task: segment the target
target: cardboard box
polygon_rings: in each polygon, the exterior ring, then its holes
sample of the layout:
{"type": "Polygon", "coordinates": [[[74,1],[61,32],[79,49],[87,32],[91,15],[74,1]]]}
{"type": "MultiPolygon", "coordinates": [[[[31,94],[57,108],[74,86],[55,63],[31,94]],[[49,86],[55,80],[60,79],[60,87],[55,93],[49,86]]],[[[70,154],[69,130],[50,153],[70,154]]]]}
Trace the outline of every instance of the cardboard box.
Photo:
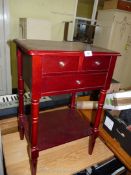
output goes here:
{"type": "Polygon", "coordinates": [[[131,130],[128,129],[128,127],[124,121],[120,119],[120,115],[121,111],[105,111],[105,115],[103,123],[103,128],[114,138],[118,141],[123,149],[131,156],[131,130]]]}
{"type": "Polygon", "coordinates": [[[106,97],[104,105],[104,109],[118,110],[122,110],[129,109],[131,108],[131,90],[129,91],[124,91],[113,93],[107,94],[106,97]]]}
{"type": "Polygon", "coordinates": [[[112,79],[112,83],[111,81],[110,87],[107,92],[108,93],[118,92],[120,90],[120,86],[121,86],[120,82],[116,81],[118,80],[112,79]]]}
{"type": "Polygon", "coordinates": [[[117,8],[118,0],[105,0],[104,3],[103,9],[116,9],[117,8]]]}

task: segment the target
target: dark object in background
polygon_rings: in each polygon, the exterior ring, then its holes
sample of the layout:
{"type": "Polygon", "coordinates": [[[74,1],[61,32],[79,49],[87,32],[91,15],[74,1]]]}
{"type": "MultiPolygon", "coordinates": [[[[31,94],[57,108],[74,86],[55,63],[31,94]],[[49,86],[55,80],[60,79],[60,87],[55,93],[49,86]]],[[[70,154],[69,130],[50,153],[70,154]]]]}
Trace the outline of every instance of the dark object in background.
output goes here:
{"type": "Polygon", "coordinates": [[[112,160],[109,160],[105,162],[102,164],[98,165],[94,167],[93,165],[91,168],[89,173],[87,168],[87,170],[84,170],[74,175],[119,175],[117,174],[122,175],[126,175],[126,169],[122,163],[118,159],[114,157],[112,160]]]}
{"type": "Polygon", "coordinates": [[[86,172],[87,174],[87,170],[83,170],[83,171],[78,172],[80,173],[74,174],[77,175],[87,175],[86,172]]]}
{"type": "Polygon", "coordinates": [[[93,42],[94,34],[95,30],[95,26],[93,25],[89,25],[89,27],[87,29],[86,33],[87,41],[85,41],[89,44],[92,44],[93,42]]]}
{"type": "MultiPolygon", "coordinates": [[[[60,95],[54,96],[50,96],[51,100],[43,102],[40,102],[39,106],[40,108],[40,110],[44,110],[51,109],[57,107],[64,106],[70,104],[71,95],[69,94],[65,94],[67,95],[60,95]]],[[[4,104],[5,108],[1,108],[1,104],[0,107],[0,120],[3,119],[13,117],[17,115],[18,111],[18,101],[17,99],[15,100],[13,99],[10,104],[10,102],[7,103],[11,105],[4,104]]],[[[30,113],[30,109],[31,105],[29,104],[25,104],[24,109],[25,109],[25,113],[28,114],[30,113]]],[[[88,92],[81,92],[77,93],[77,96],[83,96],[90,95],[90,91],[86,91],[88,92]]],[[[15,95],[16,98],[18,98],[18,95],[17,94],[13,94],[11,95],[15,95]]],[[[17,89],[14,89],[13,92],[17,92],[17,89]]],[[[6,99],[6,96],[5,97],[6,99]]]]}
{"type": "Polygon", "coordinates": [[[95,25],[91,25],[91,22],[89,21],[78,19],[76,19],[75,24],[75,29],[73,39],[75,41],[79,41],[84,42],[90,44],[94,43],[93,42],[94,35],[95,31],[95,25]]]}
{"type": "MultiPolygon", "coordinates": [[[[67,95],[51,96],[50,95],[50,100],[45,101],[41,101],[39,105],[40,110],[44,110],[51,109],[53,108],[62,106],[67,105],[70,103],[70,99],[71,95],[69,94],[65,94],[67,95]]],[[[4,107],[5,108],[1,108],[1,105],[0,108],[0,120],[3,119],[13,117],[17,115],[18,111],[18,96],[19,95],[15,94],[16,99],[13,99],[13,100],[9,102],[5,102],[4,107]]],[[[25,113],[28,114],[30,113],[31,106],[30,103],[30,99],[31,101],[30,96],[27,100],[26,98],[26,102],[24,106],[25,113]]],[[[6,99],[6,96],[5,97],[6,99]]]]}
{"type": "Polygon", "coordinates": [[[63,41],[68,41],[68,36],[69,28],[69,24],[73,22],[74,21],[64,21],[64,32],[63,41]]]}
{"type": "Polygon", "coordinates": [[[112,115],[114,111],[105,111],[105,114],[103,122],[103,128],[114,138],[118,141],[123,149],[131,156],[131,131],[127,129],[127,125],[119,118],[119,116],[112,115]]]}
{"type": "Polygon", "coordinates": [[[99,99],[100,90],[95,90],[91,92],[90,99],[92,101],[98,101],[99,99]]]}
{"type": "Polygon", "coordinates": [[[119,118],[124,121],[127,126],[130,125],[131,125],[131,109],[126,109],[128,110],[122,110],[120,113],[119,118]]]}
{"type": "Polygon", "coordinates": [[[96,167],[92,167],[92,171],[91,175],[113,175],[111,174],[117,175],[119,171],[119,175],[125,175],[126,171],[125,167],[123,165],[119,160],[115,158],[116,159],[110,160],[112,161],[107,162],[104,164],[100,166],[96,167]]]}

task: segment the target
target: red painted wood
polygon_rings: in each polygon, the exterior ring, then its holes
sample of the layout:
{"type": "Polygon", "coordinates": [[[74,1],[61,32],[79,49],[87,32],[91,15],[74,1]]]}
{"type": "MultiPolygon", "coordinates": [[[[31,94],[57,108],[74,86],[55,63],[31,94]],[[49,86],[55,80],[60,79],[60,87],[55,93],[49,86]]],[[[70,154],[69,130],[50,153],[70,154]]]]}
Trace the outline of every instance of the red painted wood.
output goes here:
{"type": "MultiPolygon", "coordinates": [[[[40,99],[41,95],[41,91],[42,79],[42,61],[41,56],[37,55],[33,55],[32,58],[28,58],[31,59],[30,65],[31,63],[32,70],[30,80],[31,78],[31,82],[28,83],[31,84],[31,92],[32,100],[36,100],[40,99]]],[[[24,69],[24,71],[28,72],[28,71],[24,69]]]]}
{"type": "Polygon", "coordinates": [[[77,139],[91,134],[92,133],[89,126],[88,122],[84,119],[74,110],[75,104],[75,94],[80,91],[95,90],[99,89],[101,90],[95,122],[93,129],[93,134],[90,140],[90,148],[89,153],[92,153],[95,142],[95,140],[98,135],[98,128],[100,120],[102,109],[104,102],[106,91],[109,87],[111,81],[116,59],[119,54],[115,52],[95,47],[89,46],[83,43],[68,42],[64,42],[29,40],[15,40],[18,50],[18,78],[19,100],[19,126],[22,128],[24,124],[25,134],[27,139],[29,143],[28,148],[31,163],[32,175],[36,175],[37,161],[39,151],[45,149],[77,139]],[[49,112],[45,113],[45,116],[39,116],[39,100],[41,96],[46,95],[51,95],[64,94],[67,93],[71,93],[72,95],[71,106],[70,110],[66,111],[49,112]],[[31,92],[31,114],[27,121],[23,113],[23,79],[28,86],[31,92]],[[92,51],[92,57],[84,57],[84,50],[88,51],[92,51]]]}
{"type": "Polygon", "coordinates": [[[92,154],[95,143],[95,141],[98,135],[98,129],[101,117],[102,109],[103,109],[103,105],[105,100],[106,94],[106,90],[103,89],[102,91],[101,89],[100,96],[98,103],[98,107],[95,119],[95,122],[93,128],[93,134],[90,139],[89,142],[90,140],[89,153],[90,154],[92,154]]]}
{"type": "Polygon", "coordinates": [[[65,54],[66,55],[60,56],[62,55],[47,55],[43,56],[42,63],[42,73],[48,73],[46,74],[52,73],[67,72],[76,71],[78,70],[79,60],[79,56],[69,56],[65,54]]]}
{"type": "Polygon", "coordinates": [[[100,56],[95,57],[97,56],[92,57],[94,58],[90,57],[85,58],[87,57],[85,57],[83,64],[83,70],[88,71],[108,71],[110,60],[110,56],[106,57],[108,56],[101,57],[103,56],[100,57],[100,56]]]}
{"type": "Polygon", "coordinates": [[[76,89],[81,89],[81,91],[87,90],[85,89],[88,87],[92,87],[90,88],[95,87],[95,88],[99,87],[103,87],[107,76],[107,73],[103,72],[105,73],[95,73],[81,74],[77,75],[75,81],[76,89]]]}
{"type": "Polygon", "coordinates": [[[18,116],[18,126],[20,133],[20,138],[23,139],[24,137],[24,129],[23,122],[24,106],[23,96],[24,90],[24,82],[22,76],[23,64],[21,51],[18,49],[17,52],[18,69],[18,89],[19,101],[18,116]]]}
{"type": "Polygon", "coordinates": [[[76,106],[76,93],[72,93],[71,100],[71,106],[70,104],[71,109],[74,109],[76,106]]]}
{"type": "Polygon", "coordinates": [[[30,120],[31,125],[30,132],[32,132],[27,134],[30,136],[31,147],[30,148],[30,160],[32,167],[31,165],[31,170],[33,175],[36,174],[37,166],[37,159],[39,155],[38,142],[38,125],[39,109],[39,101],[37,100],[33,100],[32,98],[31,107],[31,116],[32,120],[30,120]]]}
{"type": "Polygon", "coordinates": [[[107,76],[107,73],[91,73],[85,74],[80,73],[76,73],[74,74],[68,74],[56,76],[47,76],[43,77],[42,82],[42,90],[41,88],[43,95],[45,92],[45,94],[47,93],[51,95],[55,95],[57,92],[57,94],[62,91],[65,91],[65,94],[67,89],[70,93],[73,90],[77,92],[78,90],[85,91],[90,87],[91,88],[95,87],[96,88],[103,87],[107,76]]]}
{"type": "Polygon", "coordinates": [[[31,105],[31,114],[32,118],[31,116],[32,120],[30,121],[31,123],[31,137],[30,135],[31,139],[31,143],[32,149],[37,150],[37,149],[38,133],[37,135],[38,131],[38,123],[39,109],[39,101],[37,100],[32,100],[31,105]]]}
{"type": "MultiPolygon", "coordinates": [[[[43,150],[56,146],[72,141],[78,139],[85,137],[92,134],[92,131],[87,118],[83,116],[80,112],[75,109],[72,109],[68,108],[66,109],[57,110],[55,111],[45,112],[44,115],[40,114],[39,115],[39,121],[38,126],[39,124],[38,141],[38,148],[39,150],[43,150]]],[[[29,132],[29,128],[28,130],[29,124],[30,122],[28,121],[30,117],[28,116],[26,116],[24,121],[25,123],[27,132],[29,132]]],[[[28,138],[28,133],[27,136],[28,138]]]]}

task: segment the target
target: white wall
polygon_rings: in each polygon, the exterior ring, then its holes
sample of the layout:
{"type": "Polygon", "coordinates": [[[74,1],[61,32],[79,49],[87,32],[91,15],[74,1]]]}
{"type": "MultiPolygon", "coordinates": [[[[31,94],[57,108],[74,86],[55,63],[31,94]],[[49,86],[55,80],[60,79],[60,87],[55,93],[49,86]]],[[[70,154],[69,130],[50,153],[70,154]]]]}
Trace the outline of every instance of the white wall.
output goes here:
{"type": "Polygon", "coordinates": [[[73,21],[74,16],[75,4],[76,0],[33,0],[9,0],[10,20],[10,37],[11,39],[18,38],[19,34],[19,18],[36,18],[50,20],[53,24],[52,40],[61,40],[63,39],[64,25],[63,21],[73,21]]]}

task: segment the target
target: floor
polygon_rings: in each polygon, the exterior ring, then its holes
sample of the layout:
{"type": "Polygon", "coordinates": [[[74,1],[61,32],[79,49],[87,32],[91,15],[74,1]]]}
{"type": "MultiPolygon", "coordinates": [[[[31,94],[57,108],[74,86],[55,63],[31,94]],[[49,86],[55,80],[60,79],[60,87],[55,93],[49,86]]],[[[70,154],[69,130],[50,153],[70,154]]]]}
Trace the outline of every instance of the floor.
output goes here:
{"type": "MultiPolygon", "coordinates": [[[[37,175],[52,175],[52,171],[54,175],[69,175],[73,174],[93,165],[111,158],[113,157],[113,153],[108,149],[102,141],[98,138],[96,144],[94,151],[92,155],[88,155],[88,137],[87,137],[77,140],[49,149],[40,152],[39,158],[38,165],[37,175]]],[[[7,171],[7,175],[30,175],[30,169],[28,157],[27,152],[27,144],[26,140],[20,140],[18,132],[14,133],[5,135],[2,137],[3,143],[3,149],[5,160],[6,167],[7,171]]]]}

